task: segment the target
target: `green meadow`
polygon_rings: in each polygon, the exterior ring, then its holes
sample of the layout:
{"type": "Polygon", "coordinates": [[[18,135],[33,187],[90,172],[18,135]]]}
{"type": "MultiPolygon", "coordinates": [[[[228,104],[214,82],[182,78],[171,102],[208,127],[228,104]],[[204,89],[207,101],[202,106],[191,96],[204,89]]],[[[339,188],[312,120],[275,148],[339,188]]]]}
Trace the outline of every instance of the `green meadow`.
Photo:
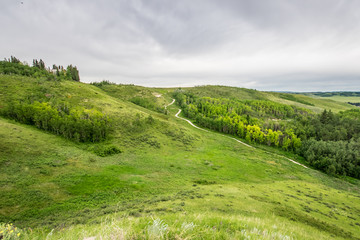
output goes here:
{"type": "Polygon", "coordinates": [[[349,103],[347,102],[358,103],[360,102],[360,97],[356,96],[333,96],[331,97],[322,97],[319,99],[326,99],[333,100],[335,101],[349,103]]]}
{"type": "MultiPolygon", "coordinates": [[[[52,81],[14,75],[0,75],[0,109],[4,109],[10,101],[44,101],[54,104],[66,104],[70,107],[101,111],[112,119],[112,131],[108,139],[98,142],[77,142],[8,118],[0,117],[0,222],[13,224],[20,229],[19,239],[360,239],[360,180],[348,177],[333,177],[312,168],[305,168],[290,161],[287,157],[306,165],[305,160],[293,153],[262,145],[253,144],[254,148],[250,148],[219,133],[212,131],[203,131],[174,116],[180,110],[176,102],[165,110],[164,106],[171,102],[173,89],[158,89],[127,85],[102,84],[98,86],[70,81],[52,81]],[[120,149],[116,153],[111,149],[120,149]]],[[[295,94],[274,93],[219,86],[204,86],[186,89],[207,96],[240,99],[263,99],[303,107],[318,113],[326,108],[336,112],[355,108],[348,104],[295,94]]]]}
{"type": "Polygon", "coordinates": [[[305,93],[306,96],[308,96],[312,97],[316,99],[323,100],[327,100],[339,102],[344,103],[360,103],[360,96],[359,92],[320,92],[318,93],[305,93]]]}

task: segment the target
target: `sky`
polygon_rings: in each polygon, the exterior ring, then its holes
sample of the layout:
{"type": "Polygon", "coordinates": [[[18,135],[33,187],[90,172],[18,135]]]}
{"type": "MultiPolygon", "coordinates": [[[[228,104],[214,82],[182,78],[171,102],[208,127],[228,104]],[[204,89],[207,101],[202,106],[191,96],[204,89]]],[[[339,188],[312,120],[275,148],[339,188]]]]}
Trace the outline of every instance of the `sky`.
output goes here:
{"type": "Polygon", "coordinates": [[[107,0],[100,1],[88,0],[59,0],[55,1],[37,0],[0,0],[0,57],[7,58],[12,55],[29,63],[34,59],[43,59],[48,66],[54,64],[66,66],[72,64],[78,67],[82,83],[106,80],[117,83],[132,84],[153,87],[184,87],[200,85],[224,85],[271,91],[360,91],[360,1],[356,0],[189,0],[107,0]]]}

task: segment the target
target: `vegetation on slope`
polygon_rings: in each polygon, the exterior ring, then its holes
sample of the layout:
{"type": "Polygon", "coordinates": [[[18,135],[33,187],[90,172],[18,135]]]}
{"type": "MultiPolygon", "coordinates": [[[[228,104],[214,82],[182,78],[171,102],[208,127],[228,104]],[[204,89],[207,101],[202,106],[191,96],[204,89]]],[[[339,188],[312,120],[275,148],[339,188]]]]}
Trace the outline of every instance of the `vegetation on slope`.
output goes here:
{"type": "Polygon", "coordinates": [[[163,95],[168,92],[161,89],[152,89],[133,85],[115,84],[108,81],[102,81],[100,82],[95,82],[91,84],[100,88],[111,96],[117,98],[128,101],[145,108],[161,113],[168,114],[164,107],[166,103],[166,99],[163,95]]]}
{"type": "Polygon", "coordinates": [[[28,77],[40,78],[42,77],[48,80],[67,80],[80,81],[79,72],[76,66],[69,65],[66,69],[62,66],[58,66],[54,64],[52,68],[47,67],[42,59],[39,60],[35,59],[33,61],[33,67],[29,66],[26,62],[22,63],[20,60],[13,56],[10,58],[0,62],[0,74],[15,75],[30,76],[28,77]]]}
{"type": "Polygon", "coordinates": [[[110,133],[111,129],[111,123],[109,117],[96,110],[78,109],[77,110],[71,109],[65,105],[53,106],[46,102],[41,102],[36,101],[32,103],[27,103],[11,102],[1,110],[0,114],[5,117],[16,120],[16,121],[30,125],[35,125],[37,128],[45,130],[69,139],[72,139],[78,142],[85,142],[89,141],[94,142],[98,142],[106,139],[110,133]]]}
{"type": "Polygon", "coordinates": [[[211,129],[245,138],[249,142],[264,143],[278,147],[279,146],[286,150],[295,150],[301,146],[301,141],[292,131],[287,129],[284,133],[277,128],[266,128],[265,121],[272,118],[281,119],[291,118],[297,115],[307,114],[308,110],[263,100],[245,100],[247,101],[230,100],[223,98],[219,99],[207,97],[198,98],[194,95],[181,91],[175,91],[174,96],[182,107],[186,116],[197,121],[200,125],[211,129]]]}
{"type": "Polygon", "coordinates": [[[199,125],[218,131],[238,136],[245,139],[249,143],[254,142],[271,146],[280,147],[285,150],[289,151],[293,151],[304,157],[311,166],[330,174],[360,178],[360,156],[358,148],[360,141],[360,110],[349,110],[335,114],[330,111],[325,110],[320,114],[315,114],[306,109],[282,104],[267,100],[238,100],[232,97],[230,99],[225,97],[221,98],[203,97],[197,95],[190,91],[177,90],[173,93],[182,108],[185,115],[191,119],[195,120],[199,125]]]}
{"type": "MultiPolygon", "coordinates": [[[[12,119],[0,118],[0,222],[12,222],[21,229],[22,239],[75,239],[94,238],[173,239],[177,238],[198,239],[245,239],[249,238],[280,239],[358,239],[360,219],[360,193],[358,180],[349,178],[352,183],[325,175],[315,170],[307,169],[292,163],[280,155],[288,155],[300,162],[304,160],[291,152],[283,153],[282,148],[276,149],[279,155],[269,154],[270,147],[264,145],[265,150],[249,148],[217,133],[201,131],[172,116],[178,111],[178,106],[170,105],[168,116],[134,104],[130,101],[135,95],[151,96],[158,92],[164,96],[155,98],[155,104],[164,105],[172,100],[165,93],[172,90],[147,89],[136,86],[109,85],[108,89],[72,81],[56,81],[12,74],[0,76],[1,93],[0,98],[0,109],[6,109],[11,101],[20,104],[42,104],[58,110],[57,106],[65,106],[80,113],[96,110],[112,119],[112,131],[109,137],[100,142],[75,142],[38,128],[34,125],[26,125],[12,119]]],[[[297,108],[278,105],[286,114],[271,113],[276,104],[262,111],[257,110],[266,99],[258,99],[255,92],[252,97],[263,101],[246,102],[242,107],[250,111],[249,120],[265,126],[274,117],[279,126],[296,116],[313,115],[297,108]]],[[[268,92],[259,94],[268,97],[268,92]]],[[[233,99],[227,103],[238,102],[233,99]]]]}
{"type": "Polygon", "coordinates": [[[311,96],[307,96],[299,94],[282,93],[274,92],[263,92],[251,89],[247,89],[234,87],[220,86],[199,86],[191,88],[183,88],[188,92],[192,93],[197,96],[202,97],[223,98],[227,98],[232,100],[236,99],[241,101],[246,100],[268,100],[279,103],[289,105],[305,108],[317,113],[321,113],[325,109],[330,109],[334,112],[338,112],[356,108],[344,102],[340,102],[332,100],[327,99],[315,98],[311,96]]]}
{"type": "Polygon", "coordinates": [[[315,92],[313,93],[306,93],[306,95],[312,96],[320,99],[324,99],[336,101],[349,104],[358,107],[360,107],[360,92],[315,92]]]}

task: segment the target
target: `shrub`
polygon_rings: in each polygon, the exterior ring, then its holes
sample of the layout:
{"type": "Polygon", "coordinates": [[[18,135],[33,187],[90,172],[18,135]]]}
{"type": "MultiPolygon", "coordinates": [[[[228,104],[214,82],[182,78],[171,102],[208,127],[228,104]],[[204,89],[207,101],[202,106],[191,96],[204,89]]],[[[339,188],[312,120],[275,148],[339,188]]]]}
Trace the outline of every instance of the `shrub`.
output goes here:
{"type": "Polygon", "coordinates": [[[122,152],[118,147],[112,145],[108,146],[98,146],[92,150],[97,155],[101,157],[104,157],[114,155],[122,152]]]}

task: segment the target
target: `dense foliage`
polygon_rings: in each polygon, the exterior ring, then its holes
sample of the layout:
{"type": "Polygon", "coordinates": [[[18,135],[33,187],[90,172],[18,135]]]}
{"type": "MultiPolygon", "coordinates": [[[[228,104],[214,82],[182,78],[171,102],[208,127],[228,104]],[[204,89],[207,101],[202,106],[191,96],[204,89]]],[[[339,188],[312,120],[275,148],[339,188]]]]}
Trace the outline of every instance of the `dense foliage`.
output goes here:
{"type": "Polygon", "coordinates": [[[289,118],[305,114],[309,114],[307,110],[291,106],[263,100],[239,101],[222,98],[218,99],[206,97],[197,97],[192,94],[181,91],[175,91],[174,96],[182,107],[185,115],[190,118],[195,120],[200,125],[211,129],[245,138],[249,142],[255,142],[280,147],[286,150],[297,150],[301,145],[301,140],[294,133],[292,129],[285,129],[285,131],[280,131],[276,125],[265,124],[265,119],[272,119],[275,121],[289,118]]]}
{"type": "Polygon", "coordinates": [[[107,116],[96,110],[80,109],[70,109],[66,104],[55,106],[53,106],[48,103],[36,101],[32,103],[27,103],[13,102],[7,105],[0,113],[4,116],[25,124],[33,125],[40,129],[42,129],[64,137],[70,139],[80,142],[98,142],[107,138],[111,129],[110,119],[107,116]]]}
{"type": "Polygon", "coordinates": [[[308,139],[312,138],[316,140],[331,141],[338,141],[343,140],[348,141],[352,139],[356,139],[360,137],[360,110],[355,109],[349,110],[336,114],[330,111],[325,110],[320,114],[309,117],[302,119],[298,119],[287,124],[287,125],[292,127],[297,135],[301,136],[302,139],[308,139]]]}
{"type": "Polygon", "coordinates": [[[310,164],[316,168],[325,172],[332,175],[345,175],[354,177],[360,179],[360,141],[353,139],[349,141],[327,141],[311,139],[305,142],[304,142],[301,150],[301,154],[305,157],[310,164]]]}
{"type": "Polygon", "coordinates": [[[360,110],[349,110],[336,114],[330,111],[325,110],[320,114],[314,114],[305,109],[278,103],[267,100],[246,100],[242,101],[224,98],[220,98],[200,97],[189,92],[178,90],[173,94],[182,108],[185,115],[194,120],[201,126],[214,130],[238,136],[250,142],[254,142],[271,146],[280,147],[285,150],[293,151],[304,157],[310,165],[318,169],[333,175],[342,175],[360,178],[360,110]]]}
{"type": "Polygon", "coordinates": [[[345,175],[360,178],[360,110],[348,110],[337,114],[324,110],[322,113],[302,120],[289,123],[297,135],[304,139],[302,148],[299,150],[299,154],[305,157],[306,160],[313,166],[330,174],[345,175]]]}
{"type": "Polygon", "coordinates": [[[17,75],[28,76],[38,78],[43,77],[49,80],[67,80],[80,81],[79,73],[77,67],[70,65],[65,68],[63,66],[59,66],[53,65],[52,69],[46,67],[44,62],[41,58],[40,60],[34,59],[32,68],[26,63],[22,63],[20,60],[13,56],[10,58],[0,62],[0,74],[6,74],[10,75],[14,74],[17,75]]]}

